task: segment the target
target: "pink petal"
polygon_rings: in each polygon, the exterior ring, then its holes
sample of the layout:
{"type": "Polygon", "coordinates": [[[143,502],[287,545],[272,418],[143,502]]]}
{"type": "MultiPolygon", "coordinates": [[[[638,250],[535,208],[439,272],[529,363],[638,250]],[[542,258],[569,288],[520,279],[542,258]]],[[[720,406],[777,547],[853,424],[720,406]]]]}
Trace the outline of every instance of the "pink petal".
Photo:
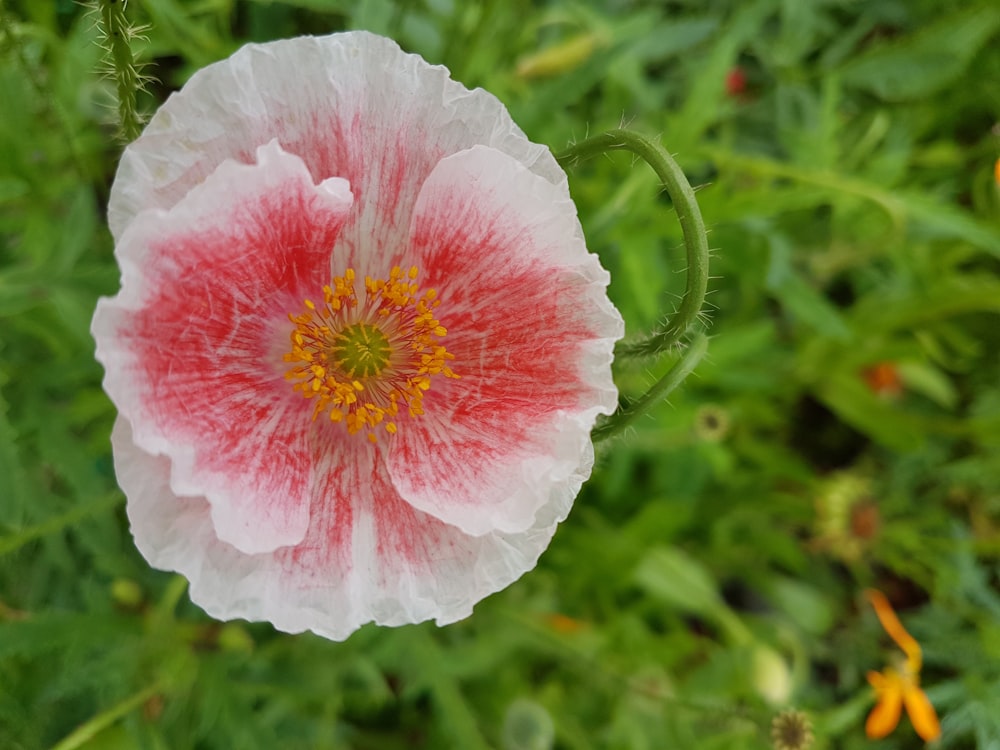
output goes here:
{"type": "MultiPolygon", "coordinates": [[[[246,555],[216,538],[205,498],[179,497],[170,489],[170,461],[145,452],[134,443],[128,421],[119,417],[112,437],[118,478],[128,498],[128,514],[138,548],[155,567],[180,572],[190,580],[190,598],[218,619],[267,620],[288,633],[309,630],[333,639],[343,639],[365,622],[395,625],[432,619],[443,625],[468,616],[477,600],[510,584],[533,566],[551,538],[557,522],[551,515],[541,515],[536,526],[522,534],[471,537],[412,508],[394,492],[375,451],[353,451],[343,442],[316,451],[324,467],[315,491],[317,506],[304,539],[299,544],[269,553],[246,555]]],[[[315,439],[324,442],[333,426],[319,421],[315,439]]]]}
{"type": "Polygon", "coordinates": [[[562,519],[591,469],[593,457],[590,433],[597,415],[612,413],[617,401],[610,370],[614,341],[622,335],[623,322],[606,297],[607,274],[583,243],[574,207],[564,185],[554,185],[494,148],[475,147],[442,160],[425,182],[414,210],[411,251],[422,272],[422,284],[439,290],[441,323],[449,330],[443,342],[456,359],[451,364],[461,380],[435,380],[424,401],[424,416],[407,421],[391,444],[388,468],[398,492],[416,507],[475,536],[497,530],[516,533],[531,528],[544,505],[562,519]]]}
{"type": "Polygon", "coordinates": [[[447,71],[404,53],[392,42],[360,31],[250,46],[198,73],[160,109],[140,138],[126,149],[112,192],[109,215],[124,276],[122,294],[100,305],[93,324],[108,389],[121,414],[114,437],[115,459],[138,546],[153,564],[188,575],[193,598],[215,616],[272,620],[281,629],[343,638],[365,621],[395,624],[435,618],[441,624],[467,616],[476,600],[512,582],[535,563],[592,466],[589,430],[597,415],[614,409],[615,391],[610,375],[611,349],[622,323],[605,296],[607,276],[585,248],[562,172],[547,149],[529,142],[494,97],[450,81],[447,71]],[[289,313],[346,268],[383,278],[394,265],[420,267],[419,284],[442,292],[442,320],[461,380],[438,378],[424,400],[425,417],[400,420],[399,433],[373,446],[326,420],[311,421],[311,405],[283,380],[289,313]],[[260,146],[279,143],[257,158],[271,162],[265,178],[250,167],[260,146]],[[348,212],[347,180],[355,199],[348,212]]]}
{"type": "Polygon", "coordinates": [[[301,160],[270,144],[259,149],[255,166],[226,162],[169,211],[153,210],[139,214],[121,237],[116,249],[123,272],[123,288],[116,298],[99,302],[93,325],[98,357],[106,368],[105,387],[123,417],[133,424],[136,443],[147,453],[166,457],[172,466],[171,487],[175,495],[207,497],[218,536],[246,553],[266,552],[301,540],[309,524],[311,403],[293,391],[284,377],[283,353],[289,349],[289,312],[299,312],[304,296],[315,296],[329,280],[328,255],[351,205],[351,195],[344,180],[328,180],[316,186],[301,160]]]}
{"type": "Polygon", "coordinates": [[[421,185],[440,158],[480,143],[499,148],[551,182],[565,184],[565,176],[547,149],[527,140],[497,98],[481,90],[470,91],[449,78],[448,70],[401,51],[393,41],[364,32],[348,32],[319,38],[307,37],[243,47],[231,57],[201,70],[160,108],[138,140],[125,150],[111,194],[108,219],[116,238],[140,211],[151,207],[170,208],[228,157],[249,163],[257,146],[276,138],[287,152],[301,156],[316,181],[337,175],[350,181],[357,209],[341,236],[333,264],[335,271],[353,265],[360,273],[381,276],[402,259],[414,202],[421,185]]]}

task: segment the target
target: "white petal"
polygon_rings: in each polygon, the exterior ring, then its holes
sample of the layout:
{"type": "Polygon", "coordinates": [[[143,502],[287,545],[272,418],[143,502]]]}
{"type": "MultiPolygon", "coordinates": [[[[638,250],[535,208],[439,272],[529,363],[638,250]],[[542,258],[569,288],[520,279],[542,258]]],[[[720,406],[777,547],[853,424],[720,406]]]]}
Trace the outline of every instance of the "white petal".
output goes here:
{"type": "Polygon", "coordinates": [[[400,260],[416,195],[425,178],[441,158],[479,143],[500,149],[549,181],[565,184],[565,176],[545,147],[529,142],[496,98],[480,89],[470,91],[448,78],[448,70],[401,51],[393,41],[364,32],[348,32],[324,37],[307,37],[244,47],[227,59],[201,70],[156,113],[142,135],[125,150],[111,194],[108,218],[116,238],[141,209],[171,206],[227,158],[250,161],[256,147],[277,137],[283,148],[302,157],[317,181],[333,176],[348,178],[355,193],[357,211],[338,245],[332,268],[338,273],[348,266],[379,277],[400,260]]]}
{"type": "Polygon", "coordinates": [[[545,181],[502,152],[481,145],[443,159],[424,183],[414,213],[411,255],[424,274],[423,283],[438,290],[441,304],[437,314],[448,331],[442,342],[456,358],[450,363],[459,380],[435,379],[425,399],[423,416],[402,422],[390,445],[389,470],[398,491],[414,506],[475,536],[492,531],[519,532],[531,527],[539,510],[550,504],[556,517],[564,517],[590,470],[593,456],[590,433],[598,414],[612,413],[618,400],[610,369],[615,340],[622,335],[622,320],[606,296],[607,274],[577,235],[577,214],[564,186],[545,181]]]}
{"type": "Polygon", "coordinates": [[[301,160],[272,144],[258,150],[259,164],[248,166],[225,161],[209,178],[168,211],[150,210],[138,215],[117,243],[124,283],[118,297],[99,301],[92,328],[97,344],[97,358],[106,366],[105,389],[135,431],[135,440],[147,453],[166,456],[172,462],[172,490],[179,495],[207,496],[219,536],[246,552],[264,552],[301,541],[309,523],[311,457],[308,440],[313,405],[294,391],[284,377],[283,352],[290,350],[289,312],[299,312],[305,295],[316,296],[327,282],[326,259],[350,207],[352,198],[344,181],[328,181],[316,186],[301,160]]]}
{"type": "Polygon", "coordinates": [[[372,452],[354,452],[354,461],[340,461],[317,492],[325,497],[305,539],[296,546],[262,554],[247,555],[216,539],[205,499],[175,496],[169,485],[169,461],[146,453],[135,445],[128,422],[119,417],[112,436],[118,479],[128,498],[127,511],[138,547],[153,566],[182,573],[190,580],[190,598],[217,619],[267,620],[285,632],[310,631],[340,641],[369,620],[391,626],[433,619],[443,625],[469,616],[476,601],[510,584],[533,566],[551,539],[557,521],[551,517],[540,517],[537,526],[519,535],[496,534],[473,538],[414,510],[393,493],[372,452]]]}

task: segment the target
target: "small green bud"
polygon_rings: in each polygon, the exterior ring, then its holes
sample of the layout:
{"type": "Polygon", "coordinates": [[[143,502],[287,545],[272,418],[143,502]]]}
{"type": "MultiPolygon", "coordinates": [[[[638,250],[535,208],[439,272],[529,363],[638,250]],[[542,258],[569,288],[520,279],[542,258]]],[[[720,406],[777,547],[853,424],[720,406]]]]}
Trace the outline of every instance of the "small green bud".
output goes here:
{"type": "Polygon", "coordinates": [[[759,643],[754,649],[752,657],[752,680],[753,686],[757,693],[769,703],[773,705],[779,705],[787,702],[792,690],[792,681],[790,669],[785,659],[769,646],[759,643]]]}
{"type": "Polygon", "coordinates": [[[143,602],[145,597],[142,589],[138,583],[129,579],[121,578],[116,578],[111,585],[111,596],[113,601],[120,606],[132,609],[138,608],[143,602]]]}
{"type": "Polygon", "coordinates": [[[508,708],[503,724],[503,750],[551,750],[555,741],[555,730],[553,721],[547,710],[536,702],[522,698],[514,701],[508,708]]]}
{"type": "Polygon", "coordinates": [[[249,653],[253,651],[255,644],[252,638],[242,625],[235,623],[226,623],[220,629],[218,633],[217,642],[220,650],[224,651],[249,653]]]}
{"type": "Polygon", "coordinates": [[[603,37],[595,33],[583,33],[540,51],[525,56],[518,61],[517,74],[520,78],[530,79],[556,76],[574,70],[585,63],[591,56],[597,47],[606,43],[603,37]]]}

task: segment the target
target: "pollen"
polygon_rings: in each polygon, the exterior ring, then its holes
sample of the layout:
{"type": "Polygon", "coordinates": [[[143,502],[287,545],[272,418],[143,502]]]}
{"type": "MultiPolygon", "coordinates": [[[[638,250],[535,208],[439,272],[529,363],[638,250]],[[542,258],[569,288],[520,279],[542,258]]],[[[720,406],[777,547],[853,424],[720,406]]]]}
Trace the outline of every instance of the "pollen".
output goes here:
{"type": "Polygon", "coordinates": [[[423,399],[437,377],[458,379],[448,364],[454,357],[441,342],[448,332],[436,317],[440,301],[434,288],[421,291],[417,282],[418,270],[415,266],[406,271],[394,266],[387,279],[365,276],[362,287],[351,267],[323,288],[322,302],[305,299],[301,313],[289,315],[291,349],[283,358],[290,365],[285,377],[304,398],[314,400],[313,420],[323,415],[333,422],[343,424],[349,434],[366,433],[368,441],[376,442],[379,429],[392,436],[397,433],[400,416],[414,418],[424,414],[423,399]]]}

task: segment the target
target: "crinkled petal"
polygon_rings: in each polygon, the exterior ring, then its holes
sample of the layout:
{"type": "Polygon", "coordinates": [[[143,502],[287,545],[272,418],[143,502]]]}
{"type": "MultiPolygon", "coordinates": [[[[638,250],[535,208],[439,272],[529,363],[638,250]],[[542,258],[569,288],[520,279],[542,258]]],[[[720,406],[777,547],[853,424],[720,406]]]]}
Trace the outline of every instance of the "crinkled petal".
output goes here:
{"type": "Polygon", "coordinates": [[[105,388],[121,413],[133,426],[136,442],[146,453],[165,456],[172,466],[170,482],[174,495],[207,497],[218,536],[246,553],[264,552],[301,541],[309,524],[311,463],[308,435],[312,404],[294,392],[284,377],[283,353],[290,348],[288,311],[298,312],[304,295],[316,293],[328,280],[327,259],[352,202],[346,182],[335,178],[316,185],[301,160],[272,143],[259,149],[255,166],[226,162],[168,211],[150,210],[137,215],[116,246],[124,282],[117,298],[100,300],[92,327],[99,359],[106,368],[105,388]]]}
{"type": "Polygon", "coordinates": [[[527,140],[497,98],[479,89],[470,91],[450,78],[447,70],[404,52],[391,40],[364,32],[348,32],[324,37],[306,37],[243,47],[229,58],[200,70],[158,110],[140,137],[124,152],[109,203],[109,222],[116,238],[142,209],[171,207],[227,158],[250,162],[257,147],[276,137],[284,149],[303,158],[316,181],[337,175],[350,181],[357,208],[341,236],[332,264],[337,273],[351,265],[361,273],[380,277],[401,260],[417,192],[440,158],[480,143],[500,149],[549,181],[565,184],[565,176],[547,149],[527,140]]]}
{"type": "Polygon", "coordinates": [[[147,453],[135,444],[128,421],[119,417],[113,433],[116,471],[128,499],[127,511],[138,548],[155,567],[180,572],[189,579],[191,599],[217,619],[267,620],[285,632],[311,631],[340,641],[365,622],[395,625],[432,619],[443,625],[469,616],[476,601],[506,586],[533,567],[554,533],[556,518],[541,513],[536,526],[519,535],[492,534],[473,538],[413,508],[395,493],[375,451],[355,450],[353,444],[340,442],[320,448],[334,426],[319,422],[313,437],[319,468],[314,489],[317,505],[305,538],[298,544],[268,553],[247,555],[216,538],[205,498],[176,496],[169,485],[170,461],[147,453]]]}
{"type": "Polygon", "coordinates": [[[592,466],[593,454],[590,433],[597,415],[614,411],[617,397],[610,370],[614,341],[622,335],[622,320],[605,295],[608,276],[578,236],[576,211],[565,187],[547,182],[502,152],[486,147],[476,147],[443,159],[424,183],[414,213],[411,254],[422,273],[423,283],[438,290],[442,305],[438,314],[448,333],[443,342],[456,359],[451,364],[460,380],[436,379],[424,399],[424,415],[406,422],[390,445],[389,470],[398,491],[415,507],[475,535],[497,530],[516,533],[531,528],[541,507],[549,505],[563,518],[592,466]]]}
{"type": "Polygon", "coordinates": [[[448,73],[369,33],[348,33],[249,46],[198,73],[164,105],[123,156],[110,199],[109,217],[124,275],[121,295],[100,305],[94,325],[108,390],[121,413],[114,437],[115,458],[137,544],[152,564],[187,575],[193,599],[218,618],[268,619],[281,629],[343,638],[365,621],[398,624],[434,618],[442,625],[468,615],[474,603],[532,568],[589,472],[594,458],[588,434],[595,418],[616,405],[609,360],[622,323],[606,298],[607,275],[586,252],[562,171],[546,148],[529,142],[494,96],[450,81],[448,73]],[[420,267],[419,285],[440,290],[447,345],[462,379],[436,378],[424,400],[424,417],[401,417],[397,436],[387,435],[375,446],[325,419],[311,420],[312,405],[285,381],[289,313],[346,269],[384,279],[394,265],[420,267]],[[271,210],[289,198],[284,181],[257,191],[253,166],[258,148],[274,141],[276,162],[298,155],[300,199],[288,216],[271,210]],[[355,202],[334,207],[349,185],[355,202]],[[211,190],[222,185],[234,196],[228,201],[211,190]]]}

